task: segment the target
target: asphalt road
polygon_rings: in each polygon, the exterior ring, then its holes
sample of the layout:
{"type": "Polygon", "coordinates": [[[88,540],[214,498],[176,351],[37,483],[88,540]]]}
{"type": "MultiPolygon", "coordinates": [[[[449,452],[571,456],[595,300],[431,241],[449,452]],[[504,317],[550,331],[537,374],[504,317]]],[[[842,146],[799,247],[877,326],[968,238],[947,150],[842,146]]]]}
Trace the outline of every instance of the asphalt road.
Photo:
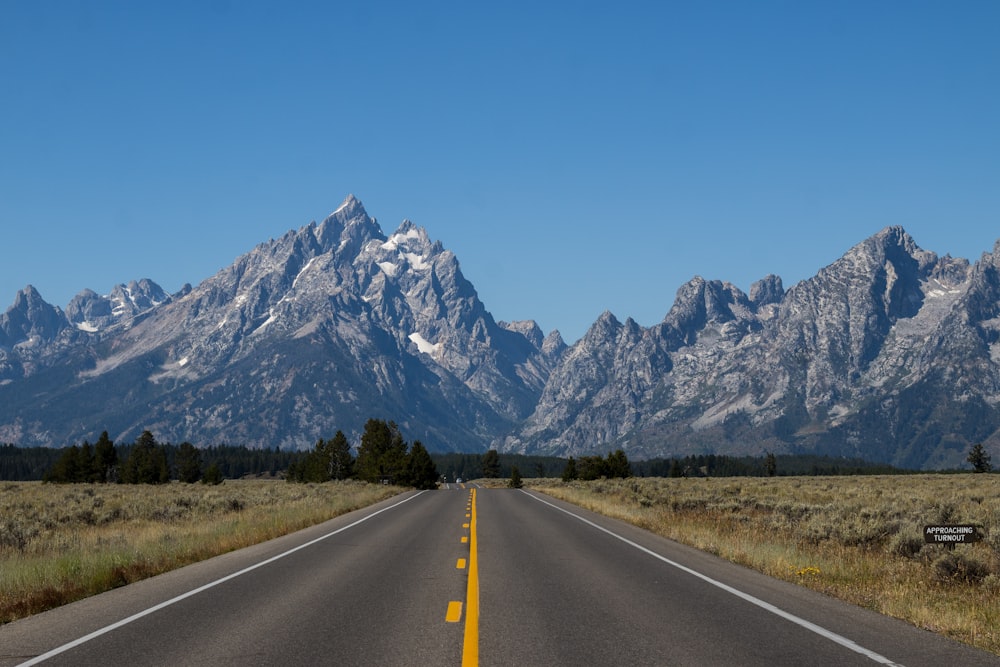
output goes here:
{"type": "Polygon", "coordinates": [[[406,494],[293,535],[224,556],[0,627],[0,665],[36,664],[57,665],[472,665],[769,665],[1000,665],[1000,659],[870,612],[755,573],[634,528],[534,493],[504,489],[452,489],[406,494]]]}

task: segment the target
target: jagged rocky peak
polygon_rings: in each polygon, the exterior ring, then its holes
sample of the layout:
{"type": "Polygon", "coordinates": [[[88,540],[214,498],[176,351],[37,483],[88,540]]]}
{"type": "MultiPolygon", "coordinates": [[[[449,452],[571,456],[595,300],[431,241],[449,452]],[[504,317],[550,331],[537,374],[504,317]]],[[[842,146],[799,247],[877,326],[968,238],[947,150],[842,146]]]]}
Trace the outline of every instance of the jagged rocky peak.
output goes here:
{"type": "Polygon", "coordinates": [[[421,260],[426,258],[435,251],[440,252],[444,249],[440,244],[432,244],[425,229],[416,225],[408,219],[404,219],[396,231],[381,244],[381,249],[387,251],[391,256],[394,252],[399,258],[408,259],[414,268],[427,268],[421,260]]]}
{"type": "Polygon", "coordinates": [[[958,286],[966,282],[969,278],[971,274],[971,266],[968,260],[963,258],[953,258],[947,254],[939,258],[939,259],[932,269],[929,277],[940,287],[950,289],[958,286]]]}
{"type": "Polygon", "coordinates": [[[439,242],[431,240],[423,227],[419,227],[409,220],[404,220],[396,231],[381,243],[370,241],[357,261],[367,263],[371,269],[384,275],[388,282],[373,280],[372,284],[378,291],[367,290],[366,297],[376,301],[389,283],[397,286],[402,292],[412,311],[418,327],[436,329],[440,327],[454,331],[466,331],[475,340],[486,341],[496,334],[498,328],[492,317],[481,302],[474,287],[463,275],[456,256],[439,242]]]}
{"type": "Polygon", "coordinates": [[[663,322],[677,331],[686,344],[693,344],[699,335],[709,324],[720,325],[728,322],[754,319],[752,313],[754,309],[745,293],[730,283],[717,280],[708,281],[698,275],[680,287],[674,303],[663,322]]]}
{"type": "Polygon", "coordinates": [[[34,339],[45,341],[54,339],[66,325],[66,319],[61,310],[45,301],[35,287],[29,284],[17,293],[13,304],[0,318],[0,341],[10,345],[34,339]]]}
{"type": "Polygon", "coordinates": [[[95,331],[98,327],[98,322],[105,322],[111,319],[113,309],[111,300],[89,289],[84,289],[75,296],[66,307],[66,315],[70,322],[83,330],[95,331]]]}
{"type": "Polygon", "coordinates": [[[937,254],[922,250],[902,227],[895,226],[885,228],[869,240],[879,245],[874,250],[871,264],[881,263],[882,267],[874,266],[874,289],[884,288],[881,294],[883,312],[891,320],[915,315],[923,304],[924,292],[921,283],[926,280],[938,262],[937,254]]]}
{"type": "Polygon", "coordinates": [[[616,335],[622,329],[622,324],[610,310],[605,310],[587,331],[582,340],[592,340],[596,338],[605,338],[616,335]]]}
{"type": "Polygon", "coordinates": [[[16,311],[21,311],[26,312],[38,308],[49,305],[33,285],[29,284],[15,295],[15,299],[12,305],[7,312],[16,311]]]}
{"type": "Polygon", "coordinates": [[[891,226],[883,229],[871,237],[854,246],[839,260],[830,266],[854,264],[857,271],[868,271],[881,265],[889,264],[896,273],[913,279],[929,271],[938,260],[936,253],[921,249],[910,235],[900,226],[891,226]]]}
{"type": "Polygon", "coordinates": [[[568,348],[560,332],[554,329],[546,337],[543,342],[541,348],[544,354],[548,356],[555,356],[560,355],[568,348]]]}
{"type": "MultiPolygon", "coordinates": [[[[968,288],[963,297],[964,306],[971,320],[983,323],[993,320],[1000,315],[1000,239],[995,244],[993,253],[983,253],[980,259],[968,271],[968,288]]],[[[989,325],[994,328],[997,322],[993,321],[989,325]]],[[[958,269],[952,270],[957,273],[958,269]]]]}
{"type": "Polygon", "coordinates": [[[352,257],[358,254],[363,246],[372,239],[384,240],[385,237],[375,218],[369,216],[361,201],[352,194],[345,199],[341,205],[324,219],[315,229],[316,238],[324,250],[332,250],[339,254],[352,257]]]}
{"type": "Polygon", "coordinates": [[[512,322],[498,321],[500,327],[522,335],[536,347],[540,349],[544,341],[544,335],[538,324],[533,320],[526,320],[512,322]]]}
{"type": "Polygon", "coordinates": [[[129,306],[136,311],[140,312],[159,305],[168,301],[171,297],[157,284],[148,278],[118,285],[113,288],[110,296],[113,301],[121,300],[122,304],[129,306]]]}
{"type": "MultiPolygon", "coordinates": [[[[84,289],[75,296],[67,306],[65,315],[70,324],[80,331],[95,333],[117,323],[127,321],[135,317],[172,301],[174,297],[168,294],[154,281],[145,278],[140,280],[114,286],[108,295],[100,295],[89,289],[84,289]]],[[[177,296],[182,296],[186,292],[182,290],[177,296]]]]}
{"type": "Polygon", "coordinates": [[[751,285],[749,296],[750,301],[754,308],[759,308],[763,306],[779,303],[784,296],[785,292],[781,278],[774,274],[769,274],[751,285]]]}
{"type": "Polygon", "coordinates": [[[856,328],[885,330],[891,322],[899,318],[911,317],[919,311],[924,299],[923,282],[927,280],[938,263],[937,254],[920,249],[912,238],[900,226],[886,228],[851,248],[839,259],[822,269],[813,277],[794,286],[782,302],[782,311],[792,319],[824,307],[830,316],[836,312],[855,320],[856,328]],[[844,304],[833,312],[829,307],[833,303],[844,304]],[[864,312],[874,316],[865,320],[864,312]]]}

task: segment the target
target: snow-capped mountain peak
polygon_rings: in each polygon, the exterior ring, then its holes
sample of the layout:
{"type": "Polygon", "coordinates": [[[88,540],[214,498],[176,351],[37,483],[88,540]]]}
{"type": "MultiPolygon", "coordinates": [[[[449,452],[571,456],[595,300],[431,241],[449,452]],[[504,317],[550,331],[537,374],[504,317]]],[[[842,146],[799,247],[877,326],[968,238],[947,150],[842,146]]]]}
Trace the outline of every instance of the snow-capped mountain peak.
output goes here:
{"type": "Polygon", "coordinates": [[[431,449],[482,450],[489,445],[516,451],[567,455],[602,454],[621,446],[631,458],[707,453],[813,452],[866,458],[915,467],[960,466],[971,441],[1000,453],[1000,242],[974,264],[922,250],[901,227],[886,227],[786,291],[775,274],[754,283],[748,296],[730,283],[696,276],[680,287],[662,322],[648,328],[605,311],[572,348],[553,330],[546,337],[534,321],[496,322],[464,275],[455,255],[409,219],[387,236],[355,196],[349,196],[327,217],[260,244],[205,281],[170,296],[149,279],[117,285],[106,295],[83,289],[62,312],[28,285],[0,317],[0,441],[31,445],[76,444],[106,429],[117,440],[150,428],[160,440],[307,448],[339,429],[356,437],[369,417],[390,418],[431,449]]]}

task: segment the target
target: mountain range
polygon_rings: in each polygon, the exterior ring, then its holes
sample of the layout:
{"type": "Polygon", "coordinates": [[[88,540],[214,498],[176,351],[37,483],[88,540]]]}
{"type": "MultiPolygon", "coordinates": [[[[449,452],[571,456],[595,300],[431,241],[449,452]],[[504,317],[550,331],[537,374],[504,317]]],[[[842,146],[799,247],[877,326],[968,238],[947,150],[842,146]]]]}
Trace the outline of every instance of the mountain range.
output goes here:
{"type": "Polygon", "coordinates": [[[368,418],[390,419],[433,451],[504,451],[562,456],[600,454],[619,448],[635,459],[694,454],[810,453],[852,457],[923,469],[961,466],[972,442],[1000,452],[1000,243],[974,263],[922,250],[901,227],[887,227],[847,251],[840,259],[786,290],[779,276],[764,276],[746,293],[726,282],[696,277],[680,287],[663,321],[648,328],[606,312],[570,347],[555,330],[546,336],[534,321],[496,322],[461,271],[456,256],[408,220],[388,237],[353,195],[325,219],[261,244],[203,282],[170,295],[148,278],[117,286],[106,296],[84,289],[63,309],[47,303],[29,284],[0,318],[0,441],[26,446],[77,444],[107,430],[114,440],[128,441],[148,429],[161,441],[304,449],[340,429],[356,442],[368,418]]]}

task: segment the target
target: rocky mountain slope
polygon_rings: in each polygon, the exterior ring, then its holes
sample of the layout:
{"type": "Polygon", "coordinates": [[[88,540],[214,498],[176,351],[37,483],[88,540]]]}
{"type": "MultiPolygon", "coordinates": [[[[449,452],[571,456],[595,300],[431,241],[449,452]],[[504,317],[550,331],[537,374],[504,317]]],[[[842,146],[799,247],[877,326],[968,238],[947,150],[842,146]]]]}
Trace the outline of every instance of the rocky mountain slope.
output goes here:
{"type": "Polygon", "coordinates": [[[556,332],[546,340],[534,322],[496,323],[461,272],[456,257],[408,221],[388,238],[355,198],[350,197],[321,224],[314,223],[259,246],[201,284],[169,296],[149,280],[119,287],[105,298],[85,290],[64,311],[46,304],[29,285],[0,321],[0,440],[26,445],[60,445],[94,438],[103,428],[122,439],[148,428],[162,441],[306,448],[337,429],[359,434],[370,416],[396,420],[406,433],[435,449],[480,449],[531,413],[549,372],[565,346],[556,332]]]}
{"type": "Polygon", "coordinates": [[[80,443],[107,428],[114,439],[130,439],[147,428],[163,441],[307,448],[336,429],[358,435],[368,417],[389,418],[433,450],[480,451],[492,445],[508,451],[579,455],[622,448],[633,458],[705,453],[747,454],[810,452],[861,457],[915,468],[959,466],[973,441],[1000,453],[1000,244],[975,263],[923,251],[901,227],[888,227],[849,250],[842,258],[786,290],[778,276],[766,276],[745,293],[729,283],[697,277],[681,287],[663,322],[648,328],[605,312],[572,348],[554,331],[546,337],[534,322],[497,323],[462,274],[456,257],[407,220],[389,237],[352,196],[329,217],[258,246],[203,283],[170,296],[148,279],[120,285],[105,297],[85,289],[62,310],[49,304],[29,285],[0,318],[0,440],[29,446],[80,443]]]}
{"type": "Polygon", "coordinates": [[[1000,413],[997,409],[1000,350],[1000,284],[997,280],[1000,245],[975,264],[921,250],[903,229],[892,226],[850,249],[841,259],[785,292],[779,278],[770,275],[753,286],[749,297],[730,284],[696,278],[679,288],[675,303],[661,324],[645,329],[605,313],[553,371],[535,413],[503,442],[508,449],[566,454],[582,452],[580,444],[598,441],[622,447],[636,457],[700,453],[752,454],[817,452],[885,461],[908,467],[961,466],[971,442],[984,441],[996,451],[1000,413]]]}

